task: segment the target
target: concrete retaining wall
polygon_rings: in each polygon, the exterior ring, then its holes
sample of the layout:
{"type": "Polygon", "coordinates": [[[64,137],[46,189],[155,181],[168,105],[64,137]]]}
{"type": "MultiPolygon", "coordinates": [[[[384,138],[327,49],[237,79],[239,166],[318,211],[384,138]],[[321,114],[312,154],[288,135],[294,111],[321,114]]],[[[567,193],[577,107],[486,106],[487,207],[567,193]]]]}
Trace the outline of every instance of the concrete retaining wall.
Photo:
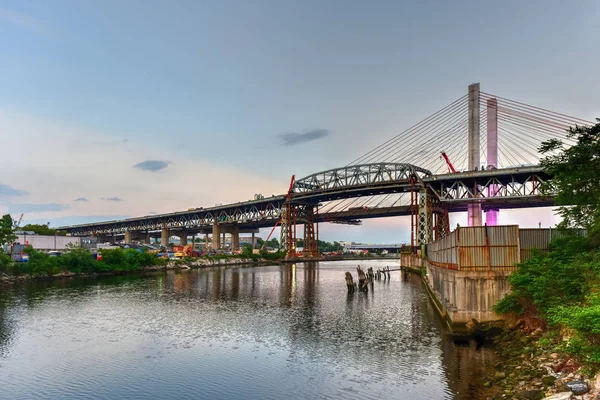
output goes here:
{"type": "Polygon", "coordinates": [[[460,271],[438,267],[424,261],[427,273],[425,280],[441,304],[442,311],[446,313],[453,326],[464,324],[474,319],[478,322],[489,322],[501,319],[497,314],[492,311],[492,307],[510,291],[509,279],[510,271],[460,271]]]}

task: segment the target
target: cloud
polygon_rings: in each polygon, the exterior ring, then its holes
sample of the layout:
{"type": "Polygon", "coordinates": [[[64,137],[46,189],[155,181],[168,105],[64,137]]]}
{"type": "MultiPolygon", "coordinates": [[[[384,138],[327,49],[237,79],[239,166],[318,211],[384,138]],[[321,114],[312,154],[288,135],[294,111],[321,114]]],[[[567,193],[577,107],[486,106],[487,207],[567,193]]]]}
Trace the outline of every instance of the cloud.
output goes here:
{"type": "Polygon", "coordinates": [[[0,19],[4,20],[27,29],[34,32],[39,33],[46,33],[46,28],[36,19],[30,16],[23,14],[4,8],[0,7],[0,19]]]}
{"type": "Polygon", "coordinates": [[[70,209],[70,205],[66,204],[51,203],[47,203],[43,204],[8,204],[8,213],[30,213],[53,212],[62,211],[70,209]]]}
{"type": "Polygon", "coordinates": [[[75,202],[89,202],[89,200],[85,198],[81,197],[78,198],[73,200],[75,202]]]}
{"type": "Polygon", "coordinates": [[[283,146],[291,146],[311,141],[322,139],[331,134],[330,130],[324,129],[315,129],[302,133],[288,133],[277,135],[280,139],[283,146]]]}
{"type": "Polygon", "coordinates": [[[171,163],[170,161],[152,160],[148,160],[137,164],[133,167],[146,171],[157,172],[164,169],[171,163]]]}
{"type": "Polygon", "coordinates": [[[7,196],[21,196],[30,195],[27,191],[15,189],[8,185],[4,184],[0,184],[0,196],[4,195],[7,196]]]}
{"type": "Polygon", "coordinates": [[[157,215],[157,212],[150,212],[147,214],[152,215],[157,215]]]}
{"type": "Polygon", "coordinates": [[[120,198],[118,197],[112,197],[108,198],[101,198],[101,200],[108,201],[119,202],[124,201],[120,198]]]}

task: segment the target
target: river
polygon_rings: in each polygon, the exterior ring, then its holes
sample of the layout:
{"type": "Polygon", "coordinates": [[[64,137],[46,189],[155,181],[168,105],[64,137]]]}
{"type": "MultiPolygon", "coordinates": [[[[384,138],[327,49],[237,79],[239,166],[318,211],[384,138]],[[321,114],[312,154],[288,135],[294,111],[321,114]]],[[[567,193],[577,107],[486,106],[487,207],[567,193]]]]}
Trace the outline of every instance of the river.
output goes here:
{"type": "MultiPolygon", "coordinates": [[[[148,399],[485,399],[482,378],[496,361],[492,351],[473,342],[457,345],[447,336],[417,276],[412,276],[408,282],[402,281],[399,272],[392,272],[391,281],[375,281],[372,291],[347,295],[343,272],[351,271],[356,278],[356,261],[333,262],[244,268],[220,268],[96,278],[38,281],[0,287],[0,398],[13,399],[148,399]]],[[[396,264],[396,260],[374,260],[360,263],[363,268],[396,264]]]]}

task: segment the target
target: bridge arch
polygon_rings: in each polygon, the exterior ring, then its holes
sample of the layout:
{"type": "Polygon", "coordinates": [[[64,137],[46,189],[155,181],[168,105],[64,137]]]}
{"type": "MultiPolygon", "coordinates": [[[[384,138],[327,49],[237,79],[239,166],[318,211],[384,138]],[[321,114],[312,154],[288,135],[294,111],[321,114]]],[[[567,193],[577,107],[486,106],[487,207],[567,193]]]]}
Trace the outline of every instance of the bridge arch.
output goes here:
{"type": "Polygon", "coordinates": [[[414,176],[417,180],[434,176],[432,172],[426,169],[407,163],[370,163],[342,167],[319,172],[307,176],[297,180],[292,188],[295,193],[305,193],[314,191],[327,190],[350,187],[366,186],[396,182],[408,182],[414,176]]]}

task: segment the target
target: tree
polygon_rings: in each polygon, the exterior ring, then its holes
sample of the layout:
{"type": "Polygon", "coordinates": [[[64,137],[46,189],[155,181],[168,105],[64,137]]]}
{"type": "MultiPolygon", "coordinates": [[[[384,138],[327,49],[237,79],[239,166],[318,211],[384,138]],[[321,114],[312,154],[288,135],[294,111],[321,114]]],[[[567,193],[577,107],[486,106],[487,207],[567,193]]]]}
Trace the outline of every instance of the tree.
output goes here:
{"type": "Polygon", "coordinates": [[[17,238],[15,234],[15,222],[9,214],[4,214],[0,220],[0,245],[8,244],[12,244],[17,238]]]}
{"type": "Polygon", "coordinates": [[[559,206],[559,214],[564,218],[560,226],[566,228],[587,228],[590,239],[596,244],[600,244],[600,118],[598,123],[590,127],[580,126],[570,127],[567,137],[577,140],[577,144],[567,148],[562,141],[555,139],[543,142],[539,151],[547,156],[540,161],[544,169],[554,178],[544,186],[545,191],[556,190],[557,194],[555,201],[559,206]]]}
{"type": "Polygon", "coordinates": [[[55,229],[49,228],[50,227],[46,224],[28,224],[21,227],[20,230],[27,231],[31,231],[39,235],[49,235],[51,236],[57,234],[62,236],[62,232],[60,232],[55,229]]]}
{"type": "Polygon", "coordinates": [[[266,242],[266,246],[271,247],[275,249],[278,249],[280,246],[279,242],[277,238],[273,238],[266,242]]]}

